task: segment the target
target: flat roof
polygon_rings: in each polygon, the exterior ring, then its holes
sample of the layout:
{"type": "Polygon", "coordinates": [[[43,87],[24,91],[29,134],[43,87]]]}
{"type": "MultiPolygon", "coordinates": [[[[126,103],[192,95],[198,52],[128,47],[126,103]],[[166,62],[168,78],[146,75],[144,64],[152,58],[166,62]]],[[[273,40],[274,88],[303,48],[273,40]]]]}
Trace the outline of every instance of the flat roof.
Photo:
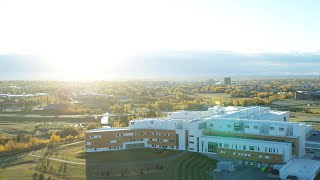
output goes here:
{"type": "Polygon", "coordinates": [[[93,129],[85,131],[85,133],[102,132],[109,131],[117,131],[126,130],[130,130],[130,128],[100,128],[98,129],[93,129]]]}
{"type": "Polygon", "coordinates": [[[289,112],[287,111],[277,111],[271,110],[270,113],[273,114],[281,115],[289,112]]]}
{"type": "Polygon", "coordinates": [[[281,168],[281,171],[297,172],[300,173],[311,174],[315,174],[320,168],[320,163],[319,161],[303,159],[292,159],[294,160],[290,160],[285,166],[281,168]]]}

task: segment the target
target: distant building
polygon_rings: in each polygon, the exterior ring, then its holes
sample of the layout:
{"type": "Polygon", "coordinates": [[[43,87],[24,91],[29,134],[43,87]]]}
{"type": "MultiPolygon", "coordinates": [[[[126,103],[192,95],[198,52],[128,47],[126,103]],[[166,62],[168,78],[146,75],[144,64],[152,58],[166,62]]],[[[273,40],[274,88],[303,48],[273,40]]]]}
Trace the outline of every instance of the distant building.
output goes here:
{"type": "Polygon", "coordinates": [[[320,98],[320,93],[319,91],[315,92],[301,91],[296,91],[295,94],[295,99],[298,100],[319,100],[320,98]]]}
{"type": "Polygon", "coordinates": [[[231,77],[225,77],[224,80],[224,85],[231,85],[231,77]]]}

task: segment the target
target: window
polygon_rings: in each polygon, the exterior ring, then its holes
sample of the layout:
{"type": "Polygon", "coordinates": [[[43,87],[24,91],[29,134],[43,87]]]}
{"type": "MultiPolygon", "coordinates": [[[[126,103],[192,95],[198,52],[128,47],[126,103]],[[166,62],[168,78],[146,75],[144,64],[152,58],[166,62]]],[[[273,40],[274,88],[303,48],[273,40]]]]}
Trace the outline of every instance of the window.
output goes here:
{"type": "Polygon", "coordinates": [[[258,129],[259,127],[258,126],[254,126],[254,129],[258,129]]]}
{"type": "Polygon", "coordinates": [[[229,148],[229,144],[225,143],[224,146],[225,148],[229,148]]]}
{"type": "Polygon", "coordinates": [[[247,129],[249,128],[249,125],[247,125],[243,126],[247,129]]]}
{"type": "Polygon", "coordinates": [[[266,159],[270,159],[270,156],[265,156],[266,159]]]}
{"type": "Polygon", "coordinates": [[[131,122],[131,125],[134,125],[134,122],[131,122]]]}
{"type": "Polygon", "coordinates": [[[212,152],[216,153],[217,151],[218,143],[212,142],[208,142],[208,152],[212,152]]]}
{"type": "Polygon", "coordinates": [[[194,135],[189,135],[189,137],[194,137],[194,135]]]}
{"type": "Polygon", "coordinates": [[[231,128],[231,125],[227,125],[228,128],[231,128]]]}
{"type": "Polygon", "coordinates": [[[195,143],[190,141],[189,144],[193,144],[195,143]]]}
{"type": "Polygon", "coordinates": [[[249,146],[249,150],[255,151],[254,150],[254,146],[249,146]]]}
{"type": "Polygon", "coordinates": [[[143,135],[143,132],[141,132],[140,135],[143,135]]]}
{"type": "Polygon", "coordinates": [[[222,147],[222,143],[219,143],[219,147],[222,147]]]}
{"type": "Polygon", "coordinates": [[[101,138],[101,135],[94,135],[89,137],[92,139],[99,138],[101,138]]]}
{"type": "Polygon", "coordinates": [[[246,150],[246,145],[243,145],[243,150],[246,150]]]}
{"type": "Polygon", "coordinates": [[[274,130],[274,127],[270,127],[270,130],[274,130]]]}
{"type": "Polygon", "coordinates": [[[112,140],[108,141],[108,143],[117,143],[119,141],[117,140],[112,140]]]}
{"type": "Polygon", "coordinates": [[[284,131],[284,128],[279,128],[279,131],[284,131]]]}
{"type": "Polygon", "coordinates": [[[90,142],[86,142],[86,145],[91,145],[93,143],[90,142]]]}

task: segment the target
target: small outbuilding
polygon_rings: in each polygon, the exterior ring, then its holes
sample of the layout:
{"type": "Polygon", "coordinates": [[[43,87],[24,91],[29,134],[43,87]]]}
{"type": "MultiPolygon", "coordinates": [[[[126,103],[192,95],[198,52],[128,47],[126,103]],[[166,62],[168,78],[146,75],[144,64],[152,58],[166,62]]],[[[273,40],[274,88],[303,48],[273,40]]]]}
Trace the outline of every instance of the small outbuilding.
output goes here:
{"type": "Polygon", "coordinates": [[[294,159],[290,161],[287,164],[280,169],[280,178],[283,180],[289,179],[306,180],[313,180],[317,177],[319,177],[320,167],[320,163],[319,161],[303,159],[294,159]]]}
{"type": "Polygon", "coordinates": [[[221,161],[217,163],[217,169],[223,171],[233,171],[234,169],[234,162],[226,161],[221,161]]]}

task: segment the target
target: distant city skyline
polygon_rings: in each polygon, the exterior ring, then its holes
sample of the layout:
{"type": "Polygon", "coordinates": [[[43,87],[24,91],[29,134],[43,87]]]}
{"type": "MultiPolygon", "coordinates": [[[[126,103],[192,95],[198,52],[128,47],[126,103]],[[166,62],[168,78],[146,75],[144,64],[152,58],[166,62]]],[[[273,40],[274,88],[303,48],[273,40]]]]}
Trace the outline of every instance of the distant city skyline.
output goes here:
{"type": "Polygon", "coordinates": [[[60,0],[52,1],[31,0],[27,1],[12,0],[0,2],[0,59],[1,79],[34,79],[38,77],[46,79],[107,79],[126,78],[210,76],[217,75],[226,76],[249,75],[318,75],[320,64],[320,26],[318,22],[320,1],[314,0],[307,1],[291,0],[206,0],[202,1],[168,0],[154,1],[144,0],[104,1],[72,0],[64,1],[60,0]],[[14,66],[16,60],[23,64],[14,66]],[[159,65],[156,69],[150,68],[159,65]]]}

